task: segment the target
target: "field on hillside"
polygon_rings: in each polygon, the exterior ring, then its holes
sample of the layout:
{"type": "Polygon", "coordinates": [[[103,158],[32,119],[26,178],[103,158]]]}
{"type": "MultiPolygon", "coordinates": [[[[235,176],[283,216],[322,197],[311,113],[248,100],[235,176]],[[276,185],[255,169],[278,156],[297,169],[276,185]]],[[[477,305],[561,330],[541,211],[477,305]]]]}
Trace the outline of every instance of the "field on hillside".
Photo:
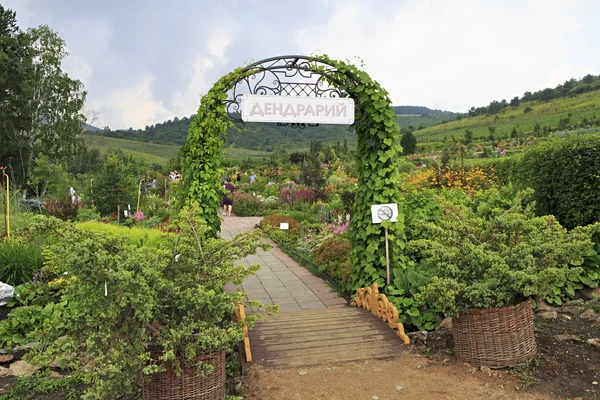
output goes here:
{"type": "Polygon", "coordinates": [[[455,114],[423,114],[425,115],[417,114],[397,114],[397,119],[400,126],[403,130],[409,130],[414,131],[419,129],[423,129],[429,127],[433,125],[440,124],[447,122],[453,121],[457,118],[455,114]]]}
{"type": "Polygon", "coordinates": [[[107,153],[116,150],[120,150],[127,154],[151,164],[153,163],[163,165],[167,164],[169,160],[177,154],[179,146],[155,144],[131,140],[115,138],[103,136],[84,134],[83,137],[85,142],[88,147],[99,149],[103,153],[107,153]]]}
{"type": "MultiPolygon", "coordinates": [[[[138,159],[142,160],[149,164],[154,164],[165,165],[176,155],[179,150],[179,146],[157,144],[109,137],[94,135],[84,134],[83,137],[87,146],[91,148],[97,148],[103,153],[108,153],[112,151],[119,150],[138,159]]],[[[234,147],[226,147],[224,150],[224,159],[240,160],[247,158],[256,159],[269,157],[271,153],[264,151],[252,150],[234,147]]]]}
{"type": "Polygon", "coordinates": [[[561,119],[570,117],[571,123],[579,123],[585,118],[589,118],[595,115],[600,116],[600,91],[595,91],[568,98],[561,98],[546,102],[533,102],[523,103],[517,107],[508,107],[505,111],[494,115],[465,118],[440,125],[433,126],[414,132],[419,141],[439,141],[450,136],[464,136],[466,128],[472,131],[474,137],[487,137],[489,133],[488,127],[496,127],[495,137],[509,137],[514,127],[521,134],[531,133],[536,125],[556,127],[561,119]],[[527,113],[523,111],[529,106],[531,111],[527,113]]]}

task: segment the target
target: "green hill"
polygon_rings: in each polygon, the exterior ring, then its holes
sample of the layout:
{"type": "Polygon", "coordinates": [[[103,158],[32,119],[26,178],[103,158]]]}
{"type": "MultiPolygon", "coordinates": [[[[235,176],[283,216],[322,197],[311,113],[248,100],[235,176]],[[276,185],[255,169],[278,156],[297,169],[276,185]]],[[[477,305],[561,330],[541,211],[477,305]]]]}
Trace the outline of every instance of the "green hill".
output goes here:
{"type": "MultiPolygon", "coordinates": [[[[228,131],[225,146],[237,148],[270,152],[283,149],[289,152],[309,148],[311,141],[318,140],[324,143],[331,143],[347,141],[351,148],[356,142],[355,132],[349,130],[347,126],[335,125],[323,125],[301,129],[266,123],[247,123],[245,129],[233,128],[228,131]]],[[[139,141],[144,142],[180,146],[184,144],[187,137],[189,125],[194,116],[177,118],[140,129],[114,130],[106,129],[89,133],[94,135],[139,141]]],[[[398,120],[404,131],[420,129],[455,119],[455,114],[418,106],[400,106],[395,107],[398,111],[398,120]]]]}
{"type": "Polygon", "coordinates": [[[600,89],[580,94],[544,101],[521,102],[518,106],[508,106],[498,113],[468,117],[418,130],[414,134],[420,142],[429,141],[440,141],[447,137],[453,136],[457,137],[464,136],[466,130],[472,131],[474,138],[490,137],[492,127],[493,135],[497,138],[510,138],[515,128],[519,136],[531,134],[542,134],[550,132],[592,127],[600,125],[600,89]]]}
{"type": "Polygon", "coordinates": [[[112,151],[119,150],[138,159],[143,160],[149,164],[158,164],[163,165],[167,164],[169,160],[177,154],[179,146],[160,144],[148,143],[137,141],[96,135],[85,133],[83,137],[85,144],[91,148],[97,148],[103,153],[107,153],[112,151]]]}
{"type": "MultiPolygon", "coordinates": [[[[149,164],[165,165],[176,155],[179,150],[180,146],[161,144],[148,143],[134,140],[130,140],[96,135],[92,134],[83,134],[84,141],[88,147],[98,149],[103,153],[119,150],[149,164]]],[[[225,147],[224,154],[224,159],[231,159],[260,158],[269,157],[270,153],[262,151],[257,151],[232,147],[225,147]]]]}

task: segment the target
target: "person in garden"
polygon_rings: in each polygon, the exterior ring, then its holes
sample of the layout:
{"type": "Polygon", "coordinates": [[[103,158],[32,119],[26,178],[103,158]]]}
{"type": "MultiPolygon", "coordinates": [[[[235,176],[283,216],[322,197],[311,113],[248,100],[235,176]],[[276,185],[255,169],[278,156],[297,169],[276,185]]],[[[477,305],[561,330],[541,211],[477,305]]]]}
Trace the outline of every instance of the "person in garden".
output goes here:
{"type": "Polygon", "coordinates": [[[255,182],[256,178],[256,176],[254,172],[251,172],[250,181],[251,185],[252,184],[255,182]]]}
{"type": "Polygon", "coordinates": [[[223,204],[224,210],[223,215],[226,215],[231,216],[233,201],[233,193],[235,189],[235,187],[231,182],[231,178],[227,178],[227,182],[222,186],[230,193],[226,193],[223,199],[223,204]]]}
{"type": "Polygon", "coordinates": [[[241,171],[237,171],[236,178],[236,180],[239,184],[241,181],[241,171]]]}

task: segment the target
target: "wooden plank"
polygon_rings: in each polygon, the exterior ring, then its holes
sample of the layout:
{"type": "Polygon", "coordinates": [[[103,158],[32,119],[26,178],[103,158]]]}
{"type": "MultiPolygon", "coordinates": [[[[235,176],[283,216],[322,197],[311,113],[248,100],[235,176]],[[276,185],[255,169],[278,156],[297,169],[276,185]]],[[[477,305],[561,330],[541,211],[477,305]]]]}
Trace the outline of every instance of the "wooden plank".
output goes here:
{"type": "Polygon", "coordinates": [[[372,319],[367,316],[359,314],[338,314],[319,316],[308,316],[299,318],[273,319],[266,319],[262,321],[256,323],[265,326],[286,324],[301,323],[305,323],[308,321],[320,321],[322,322],[340,320],[347,320],[351,319],[356,320],[365,320],[372,319]]]}
{"type": "Polygon", "coordinates": [[[375,337],[367,339],[361,338],[347,338],[315,342],[301,343],[291,343],[271,344],[268,346],[254,346],[255,354],[273,354],[281,352],[309,350],[327,348],[332,348],[344,346],[352,346],[362,348],[369,346],[374,343],[374,342],[382,347],[388,346],[397,346],[401,345],[401,342],[393,342],[384,340],[380,335],[375,335],[375,337]]]}
{"type": "Polygon", "coordinates": [[[356,338],[367,338],[376,335],[380,336],[388,340],[400,340],[396,333],[390,329],[389,330],[379,331],[351,330],[323,331],[315,331],[308,335],[303,333],[284,335],[286,336],[269,334],[268,332],[251,336],[251,340],[257,344],[261,344],[262,345],[283,342],[298,343],[302,342],[303,343],[333,339],[356,338]]]}
{"type": "Polygon", "coordinates": [[[356,307],[346,306],[335,308],[329,308],[310,310],[286,311],[282,311],[273,316],[267,317],[270,319],[298,318],[304,318],[312,315],[318,317],[331,314],[337,314],[345,312],[350,313],[370,313],[367,310],[356,307]]]}
{"type": "Polygon", "coordinates": [[[402,354],[402,352],[395,353],[383,352],[379,349],[375,348],[376,349],[369,349],[353,350],[345,352],[332,353],[326,354],[313,354],[300,356],[289,358],[285,358],[265,360],[261,360],[261,364],[266,366],[279,367],[304,366],[309,365],[334,363],[341,362],[354,361],[368,359],[387,359],[396,357],[402,354]]]}
{"type": "Polygon", "coordinates": [[[269,325],[257,322],[255,326],[256,329],[268,330],[277,328],[282,329],[289,329],[291,328],[320,326],[325,328],[330,327],[342,327],[357,326],[365,324],[380,325],[390,328],[385,322],[378,320],[373,320],[356,317],[349,317],[345,318],[338,318],[318,320],[311,320],[289,322],[274,324],[269,324],[269,325]]]}
{"type": "Polygon", "coordinates": [[[340,318],[320,320],[312,320],[308,319],[303,321],[297,321],[289,323],[283,323],[266,325],[259,322],[255,324],[255,329],[274,329],[278,327],[282,329],[288,329],[292,328],[320,326],[324,328],[335,327],[352,327],[364,325],[372,325],[385,327],[389,328],[388,324],[376,318],[364,318],[350,317],[348,318],[340,318]]]}
{"type": "MultiPolygon", "coordinates": [[[[391,347],[400,349],[403,347],[401,342],[397,340],[392,341],[386,340],[373,341],[365,340],[361,342],[346,344],[342,344],[335,346],[329,346],[324,342],[315,342],[314,345],[303,349],[296,349],[299,351],[304,351],[308,352],[312,351],[325,353],[343,351],[345,347],[352,348],[391,347]]],[[[253,351],[255,354],[259,352],[262,354],[269,351],[269,347],[265,346],[257,346],[256,342],[253,351]]],[[[291,345],[289,351],[296,351],[295,347],[291,345]]],[[[281,351],[287,351],[286,349],[281,351]]]]}
{"type": "MultiPolygon", "coordinates": [[[[355,332],[358,334],[362,334],[366,332],[382,332],[385,330],[376,324],[366,323],[361,323],[363,324],[352,326],[353,325],[347,326],[342,325],[334,326],[319,326],[319,325],[304,327],[300,326],[296,328],[292,327],[288,328],[274,329],[265,330],[259,329],[254,329],[250,331],[250,335],[251,340],[258,337],[272,336],[297,335],[307,335],[312,334],[315,332],[334,332],[339,330],[343,330],[355,332]]],[[[386,325],[382,323],[388,331],[393,332],[393,330],[386,325]]]]}

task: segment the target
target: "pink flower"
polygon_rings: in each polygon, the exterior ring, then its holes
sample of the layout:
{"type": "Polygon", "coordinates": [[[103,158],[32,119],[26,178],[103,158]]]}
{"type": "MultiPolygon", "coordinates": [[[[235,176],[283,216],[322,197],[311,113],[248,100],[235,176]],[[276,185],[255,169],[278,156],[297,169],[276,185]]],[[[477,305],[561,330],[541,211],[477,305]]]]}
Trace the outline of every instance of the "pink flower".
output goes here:
{"type": "Polygon", "coordinates": [[[145,220],[146,218],[143,212],[144,211],[139,211],[134,214],[134,219],[138,222],[145,220]]]}

